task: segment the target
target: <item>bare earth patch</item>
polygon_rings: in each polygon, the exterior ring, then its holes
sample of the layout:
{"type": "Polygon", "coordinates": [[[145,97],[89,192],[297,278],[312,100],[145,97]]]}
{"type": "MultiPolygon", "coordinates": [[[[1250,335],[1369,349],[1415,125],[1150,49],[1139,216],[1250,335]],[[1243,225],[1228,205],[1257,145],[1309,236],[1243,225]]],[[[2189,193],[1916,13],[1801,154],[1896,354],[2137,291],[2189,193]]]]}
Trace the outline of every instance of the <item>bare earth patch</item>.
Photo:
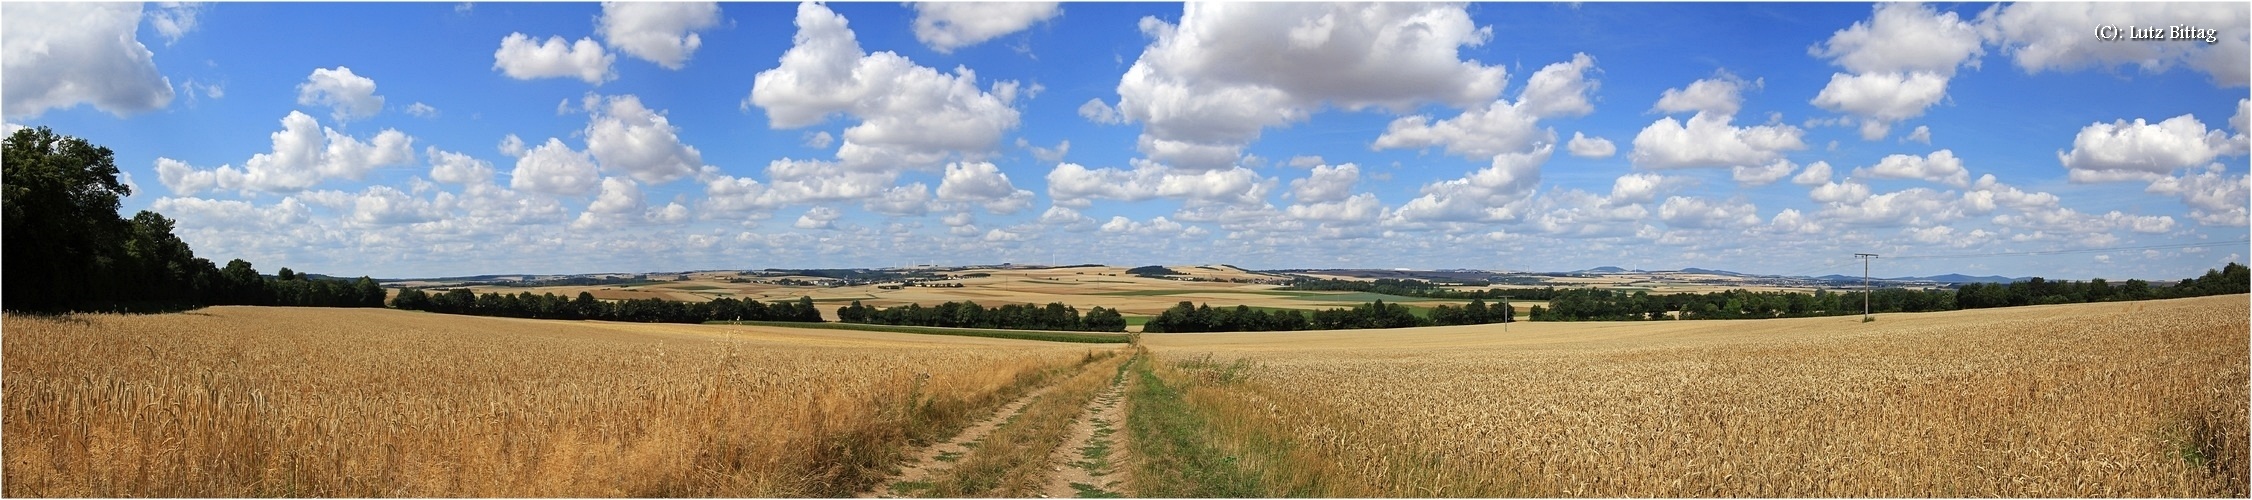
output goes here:
{"type": "Polygon", "coordinates": [[[1051,498],[1111,498],[1125,496],[1120,487],[1125,483],[1120,458],[1125,448],[1121,442],[1125,435],[1119,432],[1124,420],[1123,391],[1125,377],[1114,377],[1109,388],[1092,400],[1072,428],[1069,440],[1051,454],[1050,461],[1055,471],[1042,495],[1051,498]]]}
{"type": "Polygon", "coordinates": [[[876,489],[855,494],[856,498],[894,498],[914,496],[931,487],[932,480],[953,467],[954,463],[967,454],[989,434],[1025,409],[1028,404],[1055,388],[1057,384],[1052,383],[1032,391],[1000,408],[992,415],[971,425],[948,441],[925,448],[911,455],[914,460],[899,472],[877,483],[876,489]]]}

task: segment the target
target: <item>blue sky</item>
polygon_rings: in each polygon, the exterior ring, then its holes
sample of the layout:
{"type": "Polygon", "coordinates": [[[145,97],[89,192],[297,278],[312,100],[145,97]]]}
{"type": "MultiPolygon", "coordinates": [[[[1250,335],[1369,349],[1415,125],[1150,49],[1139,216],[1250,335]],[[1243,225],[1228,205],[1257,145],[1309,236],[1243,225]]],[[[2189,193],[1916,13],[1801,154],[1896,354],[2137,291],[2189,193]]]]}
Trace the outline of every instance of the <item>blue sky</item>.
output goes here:
{"type": "Polygon", "coordinates": [[[164,212],[202,256],[321,273],[378,277],[991,263],[1232,264],[1255,268],[1378,267],[1566,270],[1608,265],[1654,269],[1700,267],[1764,273],[1851,274],[1855,252],[1884,253],[1877,275],[1974,274],[2178,279],[2247,254],[2247,7],[2243,4],[1495,4],[287,3],[151,4],[8,4],[0,7],[5,49],[4,113],[9,127],[46,126],[111,147],[136,189],[124,208],[164,212]],[[2098,27],[2193,25],[2215,28],[2214,40],[2103,40],[2098,27]]]}

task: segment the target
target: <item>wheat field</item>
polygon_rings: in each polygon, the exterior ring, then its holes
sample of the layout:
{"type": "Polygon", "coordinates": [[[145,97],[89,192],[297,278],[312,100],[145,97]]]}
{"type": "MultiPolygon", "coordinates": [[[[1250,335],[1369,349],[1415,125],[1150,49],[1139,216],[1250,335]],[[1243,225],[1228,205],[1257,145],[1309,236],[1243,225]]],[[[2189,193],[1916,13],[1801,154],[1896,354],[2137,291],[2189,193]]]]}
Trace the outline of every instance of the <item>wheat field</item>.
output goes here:
{"type": "MultiPolygon", "coordinates": [[[[1886,315],[1869,324],[1850,317],[1731,321],[1529,323],[1366,331],[1143,335],[1156,379],[1176,386],[1197,427],[1173,431],[1203,437],[1245,474],[1190,477],[1272,485],[1184,490],[1332,496],[2246,496],[2249,308],[2240,296],[1886,315]]],[[[1034,388],[1110,371],[1106,348],[984,338],[758,327],[539,321],[372,310],[215,307],[189,313],[135,316],[6,317],[0,371],[6,496],[843,496],[874,487],[916,446],[943,440],[1034,388]]]]}
{"type": "Polygon", "coordinates": [[[1246,383],[1197,387],[1191,398],[1203,398],[1225,426],[1283,431],[1306,462],[1285,468],[1342,471],[1316,493],[1328,496],[2034,496],[2246,497],[2248,305],[2244,295],[2189,299],[1887,315],[1870,324],[1853,317],[1775,320],[1487,325],[1389,331],[1145,336],[1162,360],[1245,360],[1246,383]]]}
{"type": "Polygon", "coordinates": [[[942,438],[1051,376],[1090,357],[1088,347],[980,338],[686,325],[641,325],[478,318],[383,310],[216,307],[188,313],[138,316],[7,317],[4,341],[5,495],[93,497],[384,496],[843,496],[872,485],[912,442],[942,438]]]}

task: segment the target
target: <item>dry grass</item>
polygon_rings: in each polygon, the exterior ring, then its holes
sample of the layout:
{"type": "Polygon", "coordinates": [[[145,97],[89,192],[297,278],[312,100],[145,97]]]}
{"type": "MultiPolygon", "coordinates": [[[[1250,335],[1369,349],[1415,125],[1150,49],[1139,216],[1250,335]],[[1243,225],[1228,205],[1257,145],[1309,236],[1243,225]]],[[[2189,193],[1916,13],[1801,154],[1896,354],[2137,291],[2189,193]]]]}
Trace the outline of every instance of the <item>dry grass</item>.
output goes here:
{"type": "Polygon", "coordinates": [[[1089,358],[1090,364],[1064,380],[1055,388],[1028,404],[1023,411],[995,430],[943,477],[934,482],[929,496],[957,498],[972,497],[1031,497],[1043,491],[1048,475],[1069,464],[1051,461],[1052,452],[1067,441],[1073,423],[1087,403],[1106,387],[1126,358],[1113,350],[1104,352],[1101,359],[1089,358]]]}
{"type": "Polygon", "coordinates": [[[734,327],[545,322],[367,310],[221,307],[183,314],[141,316],[7,317],[4,337],[5,495],[102,497],[373,496],[842,496],[870,485],[910,441],[941,438],[1025,390],[1039,375],[1082,361],[1086,347],[990,339],[734,327]]]}
{"type": "Polygon", "coordinates": [[[1354,484],[1323,484],[1320,493],[1386,496],[2246,496],[2247,492],[2248,309],[2245,295],[2180,300],[1884,315],[1875,324],[1842,318],[1715,322],[1547,324],[1299,334],[1155,335],[1145,338],[1164,359],[1249,359],[1246,383],[1201,385],[1217,421],[1281,430],[1290,439],[1269,456],[1296,456],[1297,469],[1341,468],[1354,484]]]}

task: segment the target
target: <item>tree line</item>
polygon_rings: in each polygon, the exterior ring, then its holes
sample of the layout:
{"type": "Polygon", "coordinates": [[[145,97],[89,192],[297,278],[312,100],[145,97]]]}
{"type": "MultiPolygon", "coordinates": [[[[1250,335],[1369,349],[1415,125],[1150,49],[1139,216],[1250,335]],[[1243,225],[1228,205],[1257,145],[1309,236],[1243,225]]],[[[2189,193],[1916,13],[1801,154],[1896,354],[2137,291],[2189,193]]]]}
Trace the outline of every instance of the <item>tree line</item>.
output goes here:
{"type": "Polygon", "coordinates": [[[1094,306],[1084,316],[1074,307],[1057,302],[1041,306],[1025,304],[1009,304],[989,309],[972,302],[946,302],[934,307],[925,307],[915,304],[885,308],[868,307],[856,301],[837,310],[841,322],[885,325],[1004,329],[1109,332],[1123,332],[1127,322],[1117,310],[1094,306]]]}
{"type": "MultiPolygon", "coordinates": [[[[1597,289],[1569,289],[1560,291],[1546,305],[1533,307],[1529,318],[1536,321],[1621,321],[1681,319],[1749,319],[1826,316],[1861,314],[1863,307],[1862,293],[1843,294],[1820,290],[1810,293],[1780,292],[1755,292],[1738,289],[1718,292],[1652,295],[1642,291],[1629,292],[1597,289]]],[[[1874,292],[1868,299],[1870,310],[1876,312],[1917,312],[1955,310],[1953,290],[1882,289],[1874,292]]]]}
{"type": "Polygon", "coordinates": [[[1142,266],[1129,269],[1125,272],[1135,276],[1150,278],[1162,278],[1168,276],[1183,276],[1187,274],[1172,270],[1166,266],[1156,265],[1142,266]]]}
{"type": "Polygon", "coordinates": [[[468,289],[456,288],[433,294],[421,289],[404,289],[392,301],[393,308],[452,314],[542,319],[619,321],[624,322],[699,323],[710,321],[758,321],[823,322],[810,297],[801,297],[795,301],[775,301],[767,303],[724,297],[701,303],[658,299],[654,298],[605,301],[594,298],[591,293],[582,291],[572,300],[549,293],[534,295],[529,292],[511,294],[492,292],[477,294],[468,289]]]}
{"type": "Polygon", "coordinates": [[[1464,307],[1442,305],[1433,309],[1427,317],[1417,317],[1409,307],[1379,300],[1349,308],[1336,308],[1313,311],[1256,309],[1242,305],[1231,308],[1214,308],[1183,301],[1145,323],[1143,331],[1149,333],[1176,333],[1397,328],[1509,322],[1514,320],[1513,309],[1505,302],[1490,307],[1481,299],[1474,299],[1464,307]]]}
{"type": "Polygon", "coordinates": [[[1412,279],[1381,278],[1372,281],[1308,278],[1300,277],[1278,290],[1317,291],[1344,291],[1365,292],[1412,297],[1462,300],[1471,299],[1488,299],[1549,300],[1559,292],[1555,287],[1535,288],[1492,288],[1468,291],[1451,289],[1427,281],[1412,279]]]}
{"type": "Polygon", "coordinates": [[[2140,279],[2127,280],[2115,286],[2100,277],[2083,282],[2045,280],[2039,277],[2007,284],[1965,284],[1957,290],[1956,304],[1963,309],[2049,304],[2162,299],[2252,292],[2252,270],[2243,265],[2231,262],[2218,270],[2209,269],[2203,276],[2182,280],[2172,286],[2154,286],[2140,279]]]}
{"type": "Polygon", "coordinates": [[[0,268],[7,278],[0,286],[6,301],[0,308],[18,312],[145,311],[183,310],[210,305],[262,305],[340,307],[382,307],[384,292],[370,277],[348,280],[307,276],[284,268],[272,279],[260,275],[247,260],[234,259],[223,268],[200,256],[174,234],[175,221],[153,211],[140,211],[129,219],[119,217],[120,200],[133,190],[119,181],[113,151],[76,137],[60,136],[47,127],[18,129],[0,144],[0,203],[7,235],[0,247],[7,257],[0,268]]]}
{"type": "MultiPolygon", "coordinates": [[[[1817,290],[1812,293],[1731,291],[1653,295],[1646,293],[1591,289],[1558,290],[1546,307],[1533,307],[1529,318],[1536,321],[1617,321],[1683,319],[1745,319],[1853,315],[1863,313],[1863,293],[1817,290]]],[[[2219,270],[2209,270],[2201,277],[2183,280],[2172,286],[2154,286],[2142,280],[2129,280],[2115,286],[2100,278],[2086,281],[2048,280],[2038,277],[2006,284],[1970,283],[1955,289],[1876,289],[1867,294],[1867,311],[1875,313],[1920,312],[2031,305],[2176,298],[2249,292],[2252,287],[2252,273],[2243,265],[2231,263],[2219,270]]]]}

